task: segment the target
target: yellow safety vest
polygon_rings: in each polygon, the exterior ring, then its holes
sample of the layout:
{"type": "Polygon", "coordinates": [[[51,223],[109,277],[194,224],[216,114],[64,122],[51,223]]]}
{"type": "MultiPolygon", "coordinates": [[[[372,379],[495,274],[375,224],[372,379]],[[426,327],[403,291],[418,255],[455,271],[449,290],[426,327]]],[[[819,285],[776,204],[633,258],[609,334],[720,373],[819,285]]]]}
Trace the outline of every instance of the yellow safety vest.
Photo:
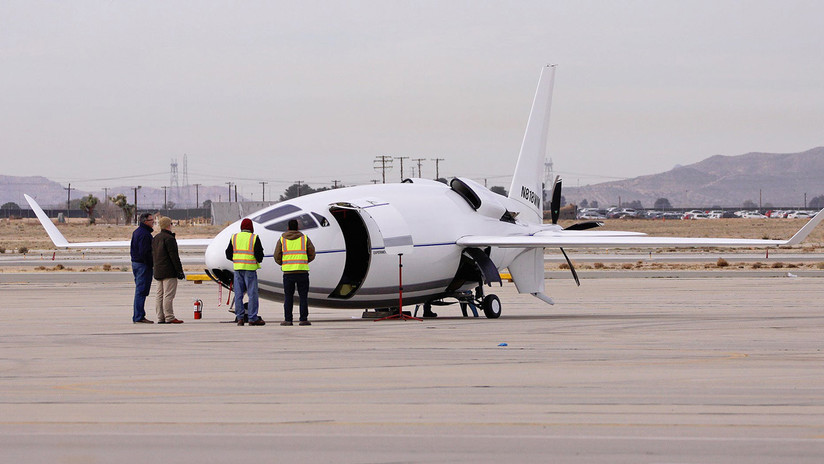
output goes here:
{"type": "Polygon", "coordinates": [[[232,238],[234,270],[258,270],[261,266],[257,261],[254,254],[254,246],[257,236],[252,233],[243,231],[233,235],[232,238]]]}
{"type": "Polygon", "coordinates": [[[282,256],[282,263],[281,267],[283,272],[298,271],[309,271],[308,256],[306,246],[306,237],[302,235],[299,239],[288,240],[281,236],[282,256]]]}

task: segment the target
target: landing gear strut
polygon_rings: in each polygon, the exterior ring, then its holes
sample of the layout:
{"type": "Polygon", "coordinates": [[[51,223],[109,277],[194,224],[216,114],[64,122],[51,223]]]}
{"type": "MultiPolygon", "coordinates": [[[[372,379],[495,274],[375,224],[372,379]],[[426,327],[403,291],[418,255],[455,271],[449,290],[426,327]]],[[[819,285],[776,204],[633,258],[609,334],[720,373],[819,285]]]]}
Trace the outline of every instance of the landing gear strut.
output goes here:
{"type": "MultiPolygon", "coordinates": [[[[500,317],[502,310],[500,299],[495,294],[484,295],[482,283],[476,287],[475,291],[457,292],[451,295],[450,298],[455,298],[460,305],[464,317],[468,317],[467,307],[471,308],[474,317],[478,317],[478,313],[477,308],[482,309],[485,317],[492,319],[500,317]]],[[[437,314],[431,311],[431,305],[445,305],[454,304],[454,302],[448,302],[441,299],[431,301],[424,303],[424,317],[437,317],[437,314]]]]}

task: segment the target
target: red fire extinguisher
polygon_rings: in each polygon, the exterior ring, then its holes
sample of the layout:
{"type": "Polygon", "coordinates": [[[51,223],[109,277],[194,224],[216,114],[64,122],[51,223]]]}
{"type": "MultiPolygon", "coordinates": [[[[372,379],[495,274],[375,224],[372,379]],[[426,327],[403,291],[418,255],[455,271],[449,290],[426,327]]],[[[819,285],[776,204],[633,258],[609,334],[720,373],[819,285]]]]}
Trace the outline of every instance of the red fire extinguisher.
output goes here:
{"type": "Polygon", "coordinates": [[[202,312],[203,304],[202,300],[198,299],[197,299],[195,300],[194,301],[194,319],[201,319],[202,317],[202,312]]]}

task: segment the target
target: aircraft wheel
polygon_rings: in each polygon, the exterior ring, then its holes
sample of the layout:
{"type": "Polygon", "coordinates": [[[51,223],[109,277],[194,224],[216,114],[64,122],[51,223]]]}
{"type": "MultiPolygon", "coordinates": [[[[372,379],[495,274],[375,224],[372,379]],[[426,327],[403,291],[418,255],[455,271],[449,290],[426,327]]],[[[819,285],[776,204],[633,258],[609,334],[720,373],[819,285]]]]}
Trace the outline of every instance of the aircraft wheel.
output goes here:
{"type": "Polygon", "coordinates": [[[490,294],[483,299],[482,306],[484,313],[487,318],[496,318],[500,317],[501,313],[501,304],[499,299],[495,294],[490,294]]]}

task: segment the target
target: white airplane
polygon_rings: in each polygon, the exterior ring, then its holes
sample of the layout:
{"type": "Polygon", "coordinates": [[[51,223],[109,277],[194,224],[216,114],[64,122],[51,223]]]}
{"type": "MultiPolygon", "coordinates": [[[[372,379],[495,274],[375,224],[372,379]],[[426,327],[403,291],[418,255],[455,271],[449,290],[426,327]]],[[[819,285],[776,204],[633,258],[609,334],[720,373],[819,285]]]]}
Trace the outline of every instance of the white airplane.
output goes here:
{"type": "MultiPolygon", "coordinates": [[[[484,284],[501,283],[499,270],[508,269],[519,293],[528,293],[552,305],[552,299],[545,294],[544,248],[584,248],[588,247],[633,248],[682,247],[773,247],[799,244],[824,218],[820,213],[789,240],[649,237],[642,233],[592,230],[601,223],[587,222],[564,228],[557,225],[561,184],[556,178],[551,202],[552,224],[543,224],[542,180],[555,67],[545,66],[540,77],[508,197],[504,197],[467,178],[455,178],[447,185],[430,179],[408,179],[399,184],[369,185],[329,190],[278,203],[249,215],[267,255],[258,273],[261,298],[283,301],[282,273],[272,257],[276,242],[291,219],[298,219],[301,229],[316,245],[317,255],[311,266],[310,306],[344,308],[399,308],[399,281],[402,276],[403,304],[423,304],[425,309],[451,301],[481,307],[488,319],[501,316],[501,301],[493,294],[484,295],[484,284]]],[[[205,261],[207,275],[231,290],[232,265],[224,253],[232,235],[240,230],[238,220],[210,240],[179,239],[179,246],[206,246],[205,261]]],[[[26,198],[57,247],[129,246],[129,241],[69,243],[31,197],[26,198]]],[[[573,277],[579,281],[570,261],[573,277]]]]}

